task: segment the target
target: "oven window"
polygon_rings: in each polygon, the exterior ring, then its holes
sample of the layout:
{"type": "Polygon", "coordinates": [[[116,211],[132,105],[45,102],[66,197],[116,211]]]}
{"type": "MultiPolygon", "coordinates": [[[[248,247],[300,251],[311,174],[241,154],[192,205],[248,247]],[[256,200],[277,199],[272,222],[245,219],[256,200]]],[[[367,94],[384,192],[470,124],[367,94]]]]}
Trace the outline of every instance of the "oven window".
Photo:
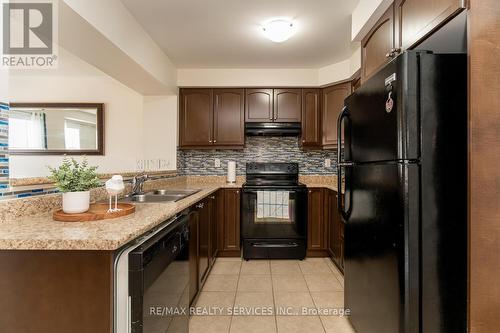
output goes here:
{"type": "Polygon", "coordinates": [[[254,200],[256,200],[253,222],[256,224],[295,224],[295,192],[287,191],[267,191],[263,190],[261,191],[256,191],[256,196],[254,196],[254,200]]]}

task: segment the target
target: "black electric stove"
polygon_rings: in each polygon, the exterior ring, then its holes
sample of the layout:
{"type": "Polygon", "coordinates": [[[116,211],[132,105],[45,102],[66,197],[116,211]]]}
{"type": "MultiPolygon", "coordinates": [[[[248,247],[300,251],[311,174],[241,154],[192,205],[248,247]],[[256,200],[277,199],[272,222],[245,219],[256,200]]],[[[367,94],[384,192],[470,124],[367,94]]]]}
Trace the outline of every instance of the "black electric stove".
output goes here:
{"type": "Polygon", "coordinates": [[[297,163],[246,163],[246,182],[243,186],[242,203],[242,224],[243,256],[245,260],[263,258],[280,259],[305,259],[307,240],[307,187],[298,182],[299,168],[297,163]]]}

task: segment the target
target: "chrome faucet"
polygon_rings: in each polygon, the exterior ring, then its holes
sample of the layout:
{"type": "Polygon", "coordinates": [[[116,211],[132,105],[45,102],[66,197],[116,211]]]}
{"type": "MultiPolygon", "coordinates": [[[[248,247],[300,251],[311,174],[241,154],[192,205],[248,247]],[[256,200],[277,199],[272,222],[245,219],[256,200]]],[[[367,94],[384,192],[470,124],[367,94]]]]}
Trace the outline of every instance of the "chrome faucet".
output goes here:
{"type": "Polygon", "coordinates": [[[148,179],[148,175],[146,174],[141,173],[134,176],[134,177],[132,181],[132,193],[130,194],[131,196],[134,195],[143,194],[143,188],[144,182],[148,179]]]}

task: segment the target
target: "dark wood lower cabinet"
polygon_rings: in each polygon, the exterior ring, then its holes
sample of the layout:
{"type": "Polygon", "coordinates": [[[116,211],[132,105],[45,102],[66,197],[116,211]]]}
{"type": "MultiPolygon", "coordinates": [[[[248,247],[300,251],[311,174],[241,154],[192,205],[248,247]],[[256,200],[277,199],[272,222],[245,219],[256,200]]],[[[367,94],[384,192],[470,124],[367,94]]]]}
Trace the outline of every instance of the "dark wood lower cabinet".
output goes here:
{"type": "Polygon", "coordinates": [[[328,255],[327,249],[328,235],[325,221],[324,198],[324,188],[308,188],[308,236],[307,257],[324,257],[328,255]]]}
{"type": "Polygon", "coordinates": [[[219,202],[218,203],[218,241],[219,247],[218,252],[218,256],[225,257],[241,257],[240,232],[240,204],[241,193],[240,189],[225,188],[220,190],[222,194],[219,202]]]}
{"type": "Polygon", "coordinates": [[[198,293],[199,289],[198,266],[198,230],[199,212],[195,209],[190,211],[189,216],[189,231],[190,235],[189,240],[189,296],[190,304],[192,304],[198,293]]]}
{"type": "Polygon", "coordinates": [[[344,251],[343,230],[343,225],[337,207],[337,192],[329,189],[321,188],[310,188],[308,198],[308,238],[307,257],[331,257],[339,269],[343,271],[343,255],[344,251]]]}
{"type": "Polygon", "coordinates": [[[210,265],[213,265],[216,259],[218,251],[218,244],[217,240],[218,236],[217,234],[218,226],[218,220],[217,222],[219,206],[218,204],[221,195],[221,191],[217,191],[217,192],[209,196],[209,200],[211,200],[211,212],[210,235],[210,246],[209,253],[210,265]]]}
{"type": "Polygon", "coordinates": [[[212,201],[208,197],[199,203],[195,205],[199,212],[198,229],[198,273],[199,285],[202,286],[207,277],[211,263],[209,251],[210,251],[210,235],[212,219],[212,201]]]}
{"type": "Polygon", "coordinates": [[[113,332],[113,251],[59,251],[1,250],[0,258],[0,332],[39,332],[62,333],[113,332]]]}
{"type": "Polygon", "coordinates": [[[338,195],[336,191],[326,190],[325,199],[326,203],[325,206],[328,211],[327,217],[328,231],[328,251],[330,256],[338,267],[339,269],[343,270],[344,245],[343,234],[344,226],[341,220],[337,206],[337,197],[338,195]]]}

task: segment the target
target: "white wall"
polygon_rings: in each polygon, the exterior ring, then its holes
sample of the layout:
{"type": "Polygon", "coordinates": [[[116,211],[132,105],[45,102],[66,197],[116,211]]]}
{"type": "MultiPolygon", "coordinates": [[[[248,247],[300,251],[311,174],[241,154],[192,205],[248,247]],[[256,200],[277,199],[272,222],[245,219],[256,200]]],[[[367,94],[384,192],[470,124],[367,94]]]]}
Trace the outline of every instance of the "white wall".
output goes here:
{"type": "Polygon", "coordinates": [[[143,135],[144,149],[144,160],[153,161],[152,165],[156,164],[154,162],[159,161],[161,169],[165,169],[172,170],[176,169],[176,158],[177,138],[178,138],[177,103],[178,99],[176,94],[171,96],[148,96],[144,97],[143,121],[144,131],[143,135]]]}
{"type": "Polygon", "coordinates": [[[254,86],[317,86],[317,69],[246,69],[242,68],[230,69],[220,68],[222,69],[212,68],[210,69],[178,69],[177,74],[177,83],[179,87],[208,86],[243,86],[247,87],[254,86]]]}
{"type": "Polygon", "coordinates": [[[303,87],[312,86],[310,87],[322,86],[349,79],[361,66],[361,51],[358,47],[353,53],[350,58],[338,63],[315,69],[219,69],[215,68],[211,69],[178,69],[177,74],[178,79],[177,83],[179,87],[205,87],[213,86],[238,87],[236,86],[251,87],[274,86],[303,87]]]}
{"type": "Polygon", "coordinates": [[[389,7],[393,2],[393,0],[360,0],[358,4],[354,10],[352,14],[351,41],[361,41],[375,23],[383,14],[389,7]]]}
{"type": "MultiPolygon", "coordinates": [[[[137,171],[137,161],[145,158],[144,142],[144,132],[150,129],[144,129],[145,121],[150,127],[151,121],[144,118],[144,97],[71,54],[60,49],[59,68],[55,70],[34,70],[12,71],[9,81],[9,102],[86,102],[105,103],[105,156],[88,156],[90,163],[100,166],[98,171],[105,173],[133,171],[137,171]]],[[[59,164],[62,156],[11,156],[11,178],[47,176],[47,165],[54,166],[59,164]]],[[[163,106],[166,111],[165,117],[166,123],[175,122],[176,117],[168,121],[171,116],[176,114],[176,105],[170,101],[176,96],[168,98],[168,103],[163,106]]],[[[167,142],[168,148],[165,152],[164,158],[175,161],[175,143],[167,142]]],[[[155,131],[151,131],[147,137],[149,142],[154,142],[154,135],[155,131]]],[[[155,105],[147,107],[148,112],[155,112],[155,105]]],[[[174,131],[169,131],[170,135],[175,135],[174,131]]]]}
{"type": "MultiPolygon", "coordinates": [[[[173,91],[176,89],[176,69],[167,56],[129,12],[120,0],[64,0],[64,3],[72,9],[85,20],[89,22],[91,26],[99,31],[106,39],[110,41],[129,56],[132,60],[144,68],[147,72],[173,91]]],[[[62,27],[69,30],[74,27],[69,24],[65,25],[65,21],[63,16],[62,21],[62,27]]],[[[89,40],[90,36],[85,36],[88,38],[81,41],[87,43],[91,42],[96,44],[99,42],[93,39],[89,40]]],[[[61,8],[62,15],[71,13],[65,10],[64,5],[61,8]]],[[[77,37],[78,30],[76,30],[72,37],[77,37]]],[[[64,42],[64,31],[62,31],[62,42],[64,42]]]]}

